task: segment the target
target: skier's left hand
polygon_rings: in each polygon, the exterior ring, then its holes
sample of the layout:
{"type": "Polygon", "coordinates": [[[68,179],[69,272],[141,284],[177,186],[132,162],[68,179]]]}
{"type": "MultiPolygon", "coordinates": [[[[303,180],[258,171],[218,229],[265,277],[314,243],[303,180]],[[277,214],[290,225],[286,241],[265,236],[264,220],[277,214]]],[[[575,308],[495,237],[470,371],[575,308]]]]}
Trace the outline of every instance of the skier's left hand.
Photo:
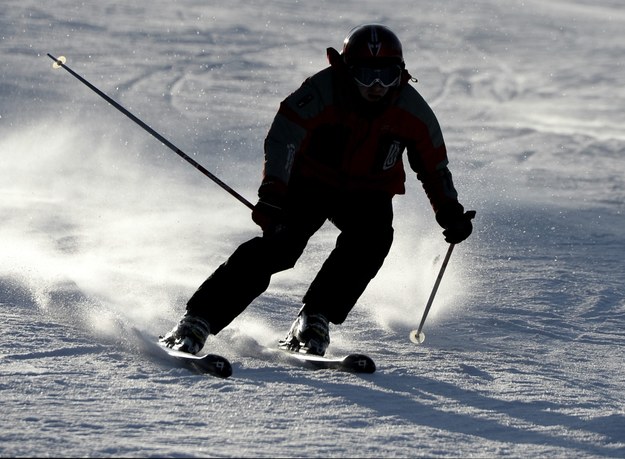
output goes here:
{"type": "Polygon", "coordinates": [[[469,237],[473,229],[471,220],[475,217],[476,211],[467,211],[459,218],[450,222],[448,227],[442,232],[445,237],[445,241],[451,244],[457,244],[463,241],[469,237]]]}
{"type": "Polygon", "coordinates": [[[473,228],[471,220],[475,217],[476,213],[475,211],[467,211],[466,213],[460,204],[452,208],[444,209],[437,212],[436,218],[438,222],[444,229],[443,234],[445,237],[445,241],[452,244],[457,244],[465,240],[471,235],[473,228]]]}

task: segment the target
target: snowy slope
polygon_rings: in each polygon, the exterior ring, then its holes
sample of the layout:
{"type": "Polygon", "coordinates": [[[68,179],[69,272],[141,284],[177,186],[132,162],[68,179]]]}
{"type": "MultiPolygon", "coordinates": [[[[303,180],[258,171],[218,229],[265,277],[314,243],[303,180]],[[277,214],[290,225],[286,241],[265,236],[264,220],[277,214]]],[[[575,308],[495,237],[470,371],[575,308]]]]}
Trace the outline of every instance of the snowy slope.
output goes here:
{"type": "Polygon", "coordinates": [[[0,436],[0,456],[253,457],[445,457],[490,456],[625,457],[625,330],[624,262],[625,140],[625,13],[619,0],[433,1],[191,1],[94,2],[7,0],[0,5],[0,324],[0,398],[4,421],[0,436]],[[207,342],[207,348],[232,359],[235,374],[227,381],[194,374],[154,355],[133,330],[152,339],[174,326],[195,288],[242,242],[258,233],[246,208],[61,69],[53,71],[47,53],[67,56],[69,66],[106,92],[247,198],[254,201],[262,164],[262,142],[280,101],[308,76],[326,65],[325,48],[339,47],[351,26],[372,21],[388,24],[401,37],[408,66],[442,124],[461,201],[477,213],[474,236],[456,248],[427,321],[425,343],[418,347],[408,341],[408,332],[418,324],[447,247],[416,178],[409,173],[408,193],[396,200],[396,242],[386,264],[344,326],[332,328],[331,354],[365,351],[377,361],[378,372],[365,376],[313,371],[288,365],[269,350],[284,334],[298,310],[301,295],[333,245],[337,232],[330,224],[314,237],[296,269],[275,276],[270,289],[227,329],[207,342]]]}

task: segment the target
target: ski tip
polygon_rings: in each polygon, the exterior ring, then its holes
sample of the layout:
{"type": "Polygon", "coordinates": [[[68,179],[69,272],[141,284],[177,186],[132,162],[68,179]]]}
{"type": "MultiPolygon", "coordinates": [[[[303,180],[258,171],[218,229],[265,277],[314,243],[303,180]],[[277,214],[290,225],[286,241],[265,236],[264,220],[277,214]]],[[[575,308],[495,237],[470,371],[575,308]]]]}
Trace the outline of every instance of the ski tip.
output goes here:
{"type": "Polygon", "coordinates": [[[228,359],[219,355],[209,354],[202,357],[199,361],[195,361],[193,364],[208,371],[215,376],[223,378],[229,378],[233,373],[232,366],[228,359]]]}
{"type": "Polygon", "coordinates": [[[374,373],[376,370],[376,366],[374,361],[369,356],[362,354],[350,354],[343,360],[343,365],[346,370],[351,371],[357,373],[374,373]]]}

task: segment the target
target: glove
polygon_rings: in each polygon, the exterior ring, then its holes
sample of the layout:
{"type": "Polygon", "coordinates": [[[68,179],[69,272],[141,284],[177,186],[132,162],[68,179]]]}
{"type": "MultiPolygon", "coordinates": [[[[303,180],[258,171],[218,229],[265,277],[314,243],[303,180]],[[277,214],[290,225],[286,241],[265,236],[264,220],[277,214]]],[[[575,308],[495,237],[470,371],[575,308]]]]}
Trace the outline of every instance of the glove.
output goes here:
{"type": "Polygon", "coordinates": [[[452,244],[457,244],[463,241],[469,237],[473,229],[471,220],[475,217],[476,213],[475,211],[469,211],[465,212],[463,206],[458,203],[443,208],[436,213],[436,219],[440,226],[444,229],[443,234],[445,237],[445,241],[452,244]]]}
{"type": "Polygon", "coordinates": [[[285,200],[287,187],[284,183],[270,177],[266,177],[263,181],[258,192],[259,199],[252,212],[252,219],[256,224],[260,226],[263,232],[272,232],[281,226],[284,219],[283,204],[285,200]]]}

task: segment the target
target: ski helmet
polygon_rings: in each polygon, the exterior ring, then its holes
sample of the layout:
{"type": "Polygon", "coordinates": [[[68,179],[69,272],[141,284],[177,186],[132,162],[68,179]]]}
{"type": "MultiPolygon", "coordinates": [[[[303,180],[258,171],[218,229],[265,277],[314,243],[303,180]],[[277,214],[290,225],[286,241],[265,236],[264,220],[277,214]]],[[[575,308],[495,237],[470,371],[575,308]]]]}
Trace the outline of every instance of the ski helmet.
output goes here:
{"type": "Polygon", "coordinates": [[[388,27],[378,24],[365,24],[356,27],[349,32],[344,41],[342,54],[344,61],[348,66],[363,65],[374,67],[382,67],[392,65],[401,65],[403,68],[404,62],[401,43],[396,35],[388,27]]]}

